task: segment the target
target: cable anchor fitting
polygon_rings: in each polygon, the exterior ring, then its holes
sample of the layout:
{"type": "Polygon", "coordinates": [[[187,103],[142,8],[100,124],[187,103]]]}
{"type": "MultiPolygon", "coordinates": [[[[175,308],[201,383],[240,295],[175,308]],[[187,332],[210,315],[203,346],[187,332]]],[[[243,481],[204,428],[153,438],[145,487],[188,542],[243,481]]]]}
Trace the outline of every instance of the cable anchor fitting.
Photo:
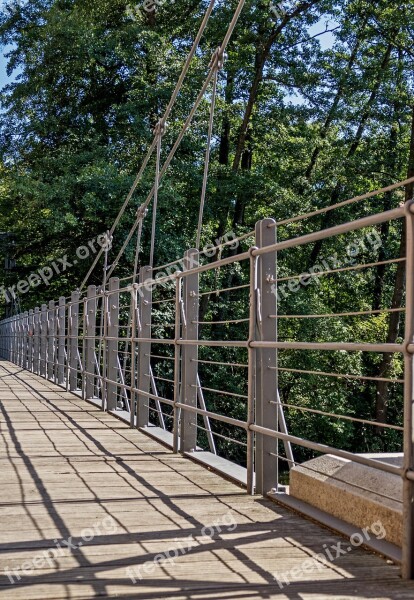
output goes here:
{"type": "Polygon", "coordinates": [[[148,212],[148,210],[147,206],[144,205],[146,204],[142,204],[138,209],[136,214],[137,218],[137,220],[143,220],[146,216],[148,212]]]}
{"type": "Polygon", "coordinates": [[[166,124],[164,120],[165,119],[160,119],[157,123],[155,127],[153,132],[155,137],[156,136],[163,137],[166,131],[166,124]]]}
{"type": "Polygon", "coordinates": [[[212,56],[209,64],[209,68],[217,68],[215,69],[220,70],[224,67],[224,63],[227,58],[227,54],[222,51],[221,47],[217,47],[212,56]]]}

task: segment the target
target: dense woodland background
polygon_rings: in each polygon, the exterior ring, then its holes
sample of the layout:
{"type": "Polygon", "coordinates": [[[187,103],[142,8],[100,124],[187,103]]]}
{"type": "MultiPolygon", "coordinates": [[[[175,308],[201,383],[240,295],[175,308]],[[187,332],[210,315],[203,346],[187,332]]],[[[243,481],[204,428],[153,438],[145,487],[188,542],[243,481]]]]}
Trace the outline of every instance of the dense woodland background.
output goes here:
{"type": "MultiPolygon", "coordinates": [[[[230,43],[226,63],[219,76],[219,89],[203,235],[205,244],[231,230],[239,234],[250,231],[258,219],[271,216],[279,220],[393,183],[414,173],[414,106],[413,73],[414,1],[362,0],[282,2],[285,12],[276,13],[269,2],[248,0],[230,43]]],[[[130,187],[152,137],[153,128],[164,111],[207,4],[192,0],[163,1],[149,13],[122,0],[32,0],[18,4],[8,1],[0,14],[0,43],[9,47],[9,72],[18,69],[17,79],[2,90],[0,121],[0,230],[14,233],[15,245],[7,250],[17,262],[13,272],[1,272],[1,283],[12,284],[63,255],[74,256],[75,249],[110,227],[130,187]]],[[[160,190],[156,259],[158,265],[173,260],[194,243],[203,171],[209,107],[207,96],[160,190]]],[[[300,375],[287,371],[281,373],[281,397],[286,403],[402,425],[401,384],[300,375]]],[[[323,278],[317,283],[279,300],[279,312],[287,314],[339,312],[404,306],[404,262],[393,266],[323,278]]],[[[280,322],[280,339],[348,341],[401,341],[403,320],[399,312],[368,317],[280,322]]],[[[400,433],[288,409],[289,428],[295,433],[358,451],[400,450],[400,433]]],[[[219,0],[170,120],[163,144],[163,157],[171,146],[203,82],[212,53],[221,42],[236,2],[219,0]]],[[[391,378],[401,378],[402,366],[398,357],[351,353],[280,353],[280,366],[391,378]]],[[[278,230],[281,239],[390,208],[413,196],[411,187],[278,230]]],[[[279,275],[297,274],[334,253],[345,257],[351,237],[345,237],[287,253],[279,258],[279,275]]],[[[369,262],[405,255],[405,233],[400,223],[377,227],[382,245],[368,245],[358,253],[357,262],[369,262]]],[[[76,289],[90,265],[84,261],[45,286],[39,286],[21,298],[24,309],[76,289]]],[[[207,295],[202,308],[205,320],[247,316],[246,297],[207,295]]],[[[152,162],[114,238],[115,251],[120,247],[154,179],[154,166],[152,162]]],[[[245,372],[223,368],[204,371],[209,387],[244,392],[245,372]]],[[[222,271],[212,285],[245,283],[247,274],[236,267],[222,271]]],[[[234,398],[211,396],[207,401],[215,410],[244,413],[234,398]]],[[[133,240],[116,274],[130,274],[134,258],[133,240]]],[[[201,335],[233,338],[236,332],[225,326],[211,331],[204,328],[201,335]]],[[[151,213],[144,228],[143,262],[147,261],[151,213]]],[[[242,460],[235,446],[219,439],[220,449],[242,460]]],[[[96,270],[90,282],[100,285],[102,268],[96,270]]],[[[224,355],[210,350],[209,356],[216,360],[224,355]]],[[[232,352],[232,359],[245,360],[241,353],[232,352]]]]}

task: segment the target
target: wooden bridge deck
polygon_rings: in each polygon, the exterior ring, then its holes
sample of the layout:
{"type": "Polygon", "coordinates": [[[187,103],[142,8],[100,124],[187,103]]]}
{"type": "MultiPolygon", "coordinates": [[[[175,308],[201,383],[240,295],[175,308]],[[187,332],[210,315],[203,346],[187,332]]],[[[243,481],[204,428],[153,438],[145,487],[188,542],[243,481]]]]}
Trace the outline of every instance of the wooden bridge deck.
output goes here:
{"type": "Polygon", "coordinates": [[[326,530],[262,498],[248,496],[238,487],[189,460],[173,454],[155,441],[62,389],[7,362],[1,362],[0,369],[1,467],[0,472],[0,597],[10,599],[48,599],[108,597],[113,598],[211,600],[288,598],[297,600],[414,599],[414,585],[400,581],[397,567],[357,547],[326,564],[311,557],[340,542],[346,548],[347,542],[326,530]],[[281,588],[275,576],[280,578],[283,572],[291,582],[281,588]]]}

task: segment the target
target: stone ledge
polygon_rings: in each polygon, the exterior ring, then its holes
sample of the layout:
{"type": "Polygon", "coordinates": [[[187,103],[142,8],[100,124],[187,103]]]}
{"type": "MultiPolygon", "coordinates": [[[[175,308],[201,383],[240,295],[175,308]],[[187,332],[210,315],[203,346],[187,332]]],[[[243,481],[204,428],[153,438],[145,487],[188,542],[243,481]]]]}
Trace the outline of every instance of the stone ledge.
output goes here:
{"type": "MultiPolygon", "coordinates": [[[[333,516],[353,525],[359,529],[369,527],[374,523],[380,521],[386,532],[386,540],[401,547],[402,537],[402,479],[397,475],[391,474],[369,467],[330,455],[325,455],[296,466],[290,471],[290,495],[333,516]]],[[[401,455],[379,455],[363,455],[400,465],[402,460],[401,455]]]]}

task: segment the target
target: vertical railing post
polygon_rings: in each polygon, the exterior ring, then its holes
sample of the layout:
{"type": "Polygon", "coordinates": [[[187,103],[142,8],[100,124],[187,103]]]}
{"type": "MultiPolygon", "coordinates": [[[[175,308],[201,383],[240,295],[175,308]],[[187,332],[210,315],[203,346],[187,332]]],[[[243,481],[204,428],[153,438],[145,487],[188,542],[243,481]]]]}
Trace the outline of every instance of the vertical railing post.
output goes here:
{"type": "MultiPolygon", "coordinates": [[[[278,413],[276,401],[278,385],[277,374],[277,351],[273,349],[259,348],[256,353],[256,424],[278,431],[278,413]]],[[[275,283],[277,268],[277,258],[275,252],[271,252],[260,255],[257,266],[258,306],[258,314],[262,320],[258,322],[258,340],[263,341],[277,342],[277,297],[275,283]]],[[[265,495],[273,489],[278,489],[279,470],[279,442],[268,436],[257,434],[256,439],[256,492],[265,495]]],[[[264,219],[256,224],[256,246],[262,248],[276,242],[276,228],[274,219],[264,219]]]]}
{"type": "Polygon", "coordinates": [[[17,317],[17,362],[18,366],[22,366],[22,322],[21,315],[20,313],[17,317]]]}
{"type": "Polygon", "coordinates": [[[20,366],[23,367],[24,365],[24,351],[25,331],[25,327],[24,329],[25,321],[25,317],[24,313],[21,313],[19,317],[20,319],[20,366]]]}
{"type": "Polygon", "coordinates": [[[8,332],[9,336],[8,347],[8,360],[12,362],[13,350],[13,319],[9,317],[9,328],[8,332]]]}
{"type": "Polygon", "coordinates": [[[14,322],[13,343],[14,343],[13,354],[14,355],[13,362],[18,365],[18,325],[19,319],[17,314],[14,318],[14,322]]]}
{"type": "Polygon", "coordinates": [[[21,358],[22,338],[22,329],[21,316],[20,313],[17,317],[17,362],[18,366],[21,366],[21,358]]]}
{"type": "Polygon", "coordinates": [[[118,345],[119,323],[119,290],[119,278],[111,278],[109,282],[108,307],[107,348],[107,411],[116,410],[117,406],[117,393],[118,387],[117,383],[118,375],[118,345]]]}
{"type": "Polygon", "coordinates": [[[10,347],[11,335],[10,322],[10,318],[9,320],[8,318],[6,331],[7,337],[5,341],[5,359],[10,360],[10,347]]]}
{"type": "Polygon", "coordinates": [[[19,367],[20,365],[20,355],[21,341],[20,328],[21,330],[20,321],[20,315],[17,315],[16,318],[16,363],[19,367]]]}
{"type": "Polygon", "coordinates": [[[70,315],[68,331],[69,363],[69,391],[76,391],[78,388],[77,382],[78,370],[78,345],[79,323],[79,299],[80,295],[78,290],[71,293],[70,315]]]}
{"type": "MultiPolygon", "coordinates": [[[[178,342],[181,338],[181,324],[182,320],[181,316],[182,304],[182,278],[181,273],[177,273],[175,285],[175,337],[174,360],[174,403],[176,404],[180,401],[181,397],[180,393],[181,389],[180,385],[181,381],[181,351],[182,349],[178,342]]],[[[180,421],[181,409],[174,405],[173,422],[173,452],[176,453],[180,451],[180,421]]]]}
{"type": "Polygon", "coordinates": [[[47,356],[47,305],[43,304],[41,307],[41,324],[40,347],[40,375],[45,378],[47,374],[46,366],[47,356]]]}
{"type": "Polygon", "coordinates": [[[14,332],[13,336],[14,342],[14,358],[13,362],[17,365],[18,365],[19,349],[19,318],[17,314],[14,318],[14,332]]]}
{"type": "Polygon", "coordinates": [[[8,360],[8,354],[9,334],[9,321],[7,318],[6,322],[3,327],[3,336],[4,334],[2,345],[2,358],[8,360]]]}
{"type": "Polygon", "coordinates": [[[404,373],[404,447],[403,476],[402,551],[402,575],[404,579],[414,579],[414,481],[407,476],[414,476],[414,399],[413,388],[414,384],[413,363],[413,353],[410,347],[414,341],[414,213],[414,201],[409,201],[406,205],[406,303],[405,330],[404,373]]]}
{"type": "Polygon", "coordinates": [[[59,385],[63,385],[65,380],[65,358],[66,336],[66,301],[65,297],[59,297],[59,303],[57,319],[58,323],[57,330],[57,382],[59,385]]]}
{"type": "Polygon", "coordinates": [[[15,362],[18,366],[19,365],[20,355],[20,315],[16,315],[15,322],[15,355],[16,357],[15,362]]]}
{"type": "Polygon", "coordinates": [[[96,324],[97,301],[96,294],[96,286],[89,286],[87,292],[87,299],[85,307],[86,340],[85,379],[86,383],[85,388],[86,399],[93,398],[95,394],[95,374],[96,370],[95,363],[95,354],[96,350],[95,346],[96,324]]]}
{"type": "MultiPolygon", "coordinates": [[[[148,394],[150,390],[150,379],[149,374],[150,370],[151,350],[151,342],[147,341],[139,341],[138,350],[137,385],[139,391],[137,395],[137,408],[136,427],[139,428],[147,427],[149,420],[149,399],[148,394]]],[[[151,283],[152,277],[152,270],[150,266],[145,266],[140,269],[139,280],[140,286],[138,291],[139,299],[139,310],[140,330],[138,338],[151,339],[152,293],[152,287],[151,283]]]]}
{"type": "Polygon", "coordinates": [[[40,371],[40,312],[38,306],[34,310],[34,327],[33,348],[34,346],[33,353],[33,372],[39,375],[40,371]]]}
{"type": "Polygon", "coordinates": [[[27,370],[28,360],[28,351],[29,329],[29,315],[28,311],[25,311],[23,317],[23,354],[22,367],[26,370],[27,370]]]}
{"type": "Polygon", "coordinates": [[[34,331],[34,312],[32,308],[29,312],[28,327],[28,363],[27,367],[29,371],[33,371],[33,353],[34,331]]]}
{"type": "Polygon", "coordinates": [[[11,318],[11,356],[10,358],[11,362],[16,363],[16,318],[15,316],[11,318]]]}
{"type": "Polygon", "coordinates": [[[6,359],[10,361],[11,355],[11,320],[9,317],[8,321],[7,330],[6,353],[6,359]]]}
{"type": "MultiPolygon", "coordinates": [[[[199,273],[188,274],[183,277],[183,315],[182,332],[183,340],[198,340],[199,300],[199,273]]],[[[197,400],[198,346],[196,343],[191,345],[183,345],[182,352],[182,403],[193,408],[197,408],[197,400]]],[[[181,431],[180,452],[195,452],[197,443],[197,413],[183,409],[181,413],[181,431]]],[[[185,273],[198,265],[198,252],[195,248],[185,252],[183,264],[185,273]]]]}
{"type": "Polygon", "coordinates": [[[15,360],[15,337],[14,339],[15,331],[15,318],[13,317],[9,320],[11,321],[10,330],[10,359],[13,363],[15,360]]]}
{"type": "Polygon", "coordinates": [[[134,282],[131,288],[131,308],[130,312],[131,316],[131,380],[130,407],[130,425],[132,429],[135,425],[136,421],[135,422],[137,407],[137,395],[136,391],[137,385],[137,341],[136,343],[137,336],[140,332],[140,321],[138,317],[138,284],[134,282]]]}
{"type": "Polygon", "coordinates": [[[257,324],[257,294],[258,290],[257,285],[257,259],[252,255],[253,247],[250,250],[249,275],[249,318],[248,351],[248,377],[247,386],[248,390],[247,403],[247,413],[246,417],[247,427],[246,435],[247,439],[246,456],[247,475],[246,480],[247,494],[252,495],[255,491],[255,437],[254,432],[250,428],[255,422],[256,396],[256,351],[251,344],[256,340],[257,324]]]}
{"type": "Polygon", "coordinates": [[[55,357],[55,304],[54,300],[49,302],[48,319],[48,348],[47,371],[47,375],[48,379],[53,380],[55,357]]]}
{"type": "Polygon", "coordinates": [[[13,363],[17,364],[18,358],[18,318],[16,314],[13,319],[13,363]]]}
{"type": "Polygon", "coordinates": [[[7,359],[7,348],[8,328],[8,320],[2,324],[1,330],[2,334],[1,345],[1,355],[3,359],[7,359]]]}

